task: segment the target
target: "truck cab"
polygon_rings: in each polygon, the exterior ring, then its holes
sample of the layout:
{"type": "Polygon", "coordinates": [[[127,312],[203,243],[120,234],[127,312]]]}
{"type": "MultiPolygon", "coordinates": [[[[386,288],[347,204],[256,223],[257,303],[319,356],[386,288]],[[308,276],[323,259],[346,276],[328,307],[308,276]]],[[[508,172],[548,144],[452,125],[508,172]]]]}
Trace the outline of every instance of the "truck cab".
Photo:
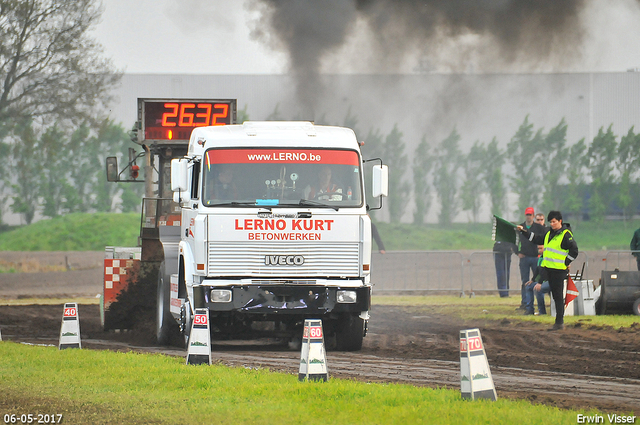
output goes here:
{"type": "MultiPolygon", "coordinates": [[[[157,332],[159,343],[167,342],[177,330],[187,340],[194,308],[209,308],[212,338],[231,339],[273,337],[294,340],[301,336],[304,319],[322,319],[327,337],[340,350],[360,350],[366,333],[371,300],[371,223],[365,196],[364,163],[354,131],[346,128],[316,125],[310,122],[246,122],[241,125],[198,127],[192,131],[186,156],[171,160],[171,186],[174,200],[181,208],[180,233],[163,239],[165,258],[158,283],[157,332]]],[[[388,172],[386,166],[379,164],[372,168],[372,195],[376,197],[388,195],[388,172]]]]}

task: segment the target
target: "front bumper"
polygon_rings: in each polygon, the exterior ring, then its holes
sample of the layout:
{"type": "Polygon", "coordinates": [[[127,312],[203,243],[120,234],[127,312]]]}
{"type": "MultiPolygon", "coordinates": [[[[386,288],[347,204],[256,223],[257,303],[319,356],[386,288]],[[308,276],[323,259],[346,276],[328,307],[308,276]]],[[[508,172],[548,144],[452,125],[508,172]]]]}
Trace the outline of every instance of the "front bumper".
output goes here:
{"type": "Polygon", "coordinates": [[[204,306],[213,312],[236,312],[245,314],[312,315],[323,315],[329,313],[357,313],[370,310],[371,289],[369,286],[353,287],[332,287],[312,285],[233,285],[220,287],[212,286],[203,286],[204,306]],[[232,291],[232,300],[228,302],[211,302],[210,296],[211,290],[223,289],[232,291]],[[357,295],[356,303],[338,303],[337,292],[341,290],[355,291],[357,295]]]}

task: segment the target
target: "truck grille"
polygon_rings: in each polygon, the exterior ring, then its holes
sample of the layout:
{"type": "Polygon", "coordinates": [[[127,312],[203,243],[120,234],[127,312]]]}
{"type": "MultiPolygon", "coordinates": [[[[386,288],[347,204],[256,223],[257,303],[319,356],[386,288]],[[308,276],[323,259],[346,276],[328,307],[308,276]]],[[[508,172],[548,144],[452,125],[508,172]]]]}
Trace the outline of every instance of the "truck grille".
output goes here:
{"type": "Polygon", "coordinates": [[[248,276],[317,277],[359,277],[359,243],[324,243],[320,245],[302,246],[298,243],[250,243],[210,242],[208,253],[208,275],[213,277],[218,276],[248,276]],[[265,265],[265,256],[304,256],[304,263],[299,265],[265,265]]]}

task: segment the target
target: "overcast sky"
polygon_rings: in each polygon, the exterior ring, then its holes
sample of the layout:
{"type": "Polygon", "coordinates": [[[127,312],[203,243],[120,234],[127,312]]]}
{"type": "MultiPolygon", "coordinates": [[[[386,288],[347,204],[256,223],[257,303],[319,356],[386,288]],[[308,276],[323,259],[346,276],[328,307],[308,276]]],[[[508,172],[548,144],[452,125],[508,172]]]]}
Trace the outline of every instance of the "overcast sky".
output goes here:
{"type": "MultiPolygon", "coordinates": [[[[278,51],[252,36],[256,28],[269,32],[260,19],[260,0],[105,0],[102,21],[95,29],[94,36],[104,47],[106,56],[111,58],[117,67],[127,73],[257,74],[286,73],[289,69],[289,57],[284,50],[278,51]]],[[[630,68],[640,68],[640,0],[585,0],[580,13],[585,31],[579,57],[569,63],[531,69],[509,66],[504,72],[572,72],[625,71],[630,68]]],[[[342,47],[324,55],[321,68],[322,72],[380,72],[371,61],[354,59],[367,47],[364,26],[355,21],[342,47]]],[[[416,55],[398,64],[398,68],[382,70],[389,72],[413,72],[419,59],[416,55]]],[[[462,43],[467,48],[474,45],[468,36],[466,40],[457,39],[456,52],[462,43]]],[[[452,71],[435,64],[434,71],[452,71]]],[[[442,63],[443,53],[439,52],[438,58],[442,63]]],[[[471,67],[463,71],[477,70],[471,67]]]]}
{"type": "Polygon", "coordinates": [[[103,0],[104,8],[101,22],[94,31],[95,37],[104,47],[106,56],[112,58],[115,65],[120,69],[130,73],[247,74],[282,73],[286,71],[286,58],[284,54],[271,51],[259,42],[251,40],[249,25],[251,13],[243,7],[243,2],[236,0],[211,0],[207,1],[191,0],[103,0]]]}

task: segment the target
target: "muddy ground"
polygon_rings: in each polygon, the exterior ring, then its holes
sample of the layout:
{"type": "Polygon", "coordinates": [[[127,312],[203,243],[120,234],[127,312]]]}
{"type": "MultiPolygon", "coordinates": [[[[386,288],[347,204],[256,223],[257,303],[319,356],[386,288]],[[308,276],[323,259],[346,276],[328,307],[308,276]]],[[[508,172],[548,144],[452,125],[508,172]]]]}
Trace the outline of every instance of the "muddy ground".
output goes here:
{"type": "MultiPolygon", "coordinates": [[[[640,334],[638,326],[616,330],[592,327],[585,322],[558,332],[549,332],[546,325],[508,320],[467,322],[458,318],[438,313],[435,308],[400,307],[373,305],[369,333],[360,353],[328,352],[330,375],[372,381],[399,382],[459,389],[459,333],[461,329],[480,328],[499,397],[522,398],[535,402],[567,408],[595,408],[614,413],[634,412],[640,415],[640,334]]],[[[56,344],[59,336],[62,310],[62,304],[46,306],[0,306],[0,329],[4,340],[10,340],[56,344]]],[[[263,340],[239,343],[214,343],[212,359],[228,364],[255,367],[262,366],[297,374],[298,354],[277,341],[263,340]]],[[[119,350],[135,350],[184,355],[184,350],[155,347],[149,327],[119,333],[102,331],[98,305],[81,305],[79,309],[83,347],[119,350]]],[[[57,284],[49,287],[49,295],[94,296],[100,289],[100,281],[91,284],[74,281],[68,272],[56,272],[60,275],[50,279],[57,284]]],[[[13,278],[4,273],[0,282],[0,298],[18,298],[41,295],[42,278],[30,281],[29,277],[14,275],[21,284],[4,285],[13,278]]]]}

